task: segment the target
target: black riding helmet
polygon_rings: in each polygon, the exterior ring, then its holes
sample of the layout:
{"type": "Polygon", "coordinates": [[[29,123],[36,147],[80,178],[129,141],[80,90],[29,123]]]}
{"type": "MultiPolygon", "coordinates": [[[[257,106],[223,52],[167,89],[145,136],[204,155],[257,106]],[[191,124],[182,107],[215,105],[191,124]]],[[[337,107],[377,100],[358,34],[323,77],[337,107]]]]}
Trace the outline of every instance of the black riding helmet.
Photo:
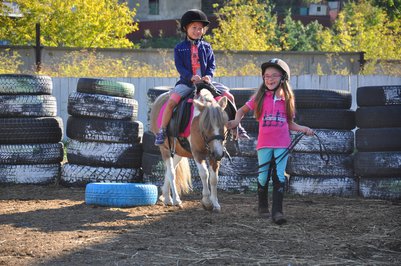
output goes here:
{"type": "Polygon", "coordinates": [[[286,62],[285,62],[282,60],[277,58],[273,58],[266,62],[261,65],[262,74],[263,76],[266,69],[267,68],[271,66],[280,69],[283,73],[283,80],[285,80],[289,81],[290,79],[290,69],[286,62]]]}
{"type": "Polygon", "coordinates": [[[196,9],[191,9],[189,10],[183,14],[180,24],[181,24],[181,30],[184,32],[186,32],[185,27],[189,24],[193,22],[202,22],[205,27],[209,25],[210,22],[209,22],[207,17],[203,11],[196,9]]]}

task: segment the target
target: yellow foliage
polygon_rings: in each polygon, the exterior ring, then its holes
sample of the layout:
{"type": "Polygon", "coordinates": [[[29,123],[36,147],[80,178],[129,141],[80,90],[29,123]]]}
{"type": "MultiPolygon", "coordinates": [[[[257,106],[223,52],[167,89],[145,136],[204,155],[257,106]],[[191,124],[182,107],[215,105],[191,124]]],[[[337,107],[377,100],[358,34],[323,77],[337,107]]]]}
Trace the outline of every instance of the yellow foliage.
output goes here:
{"type": "Polygon", "coordinates": [[[4,52],[0,52],[0,74],[13,74],[18,73],[18,67],[23,64],[21,60],[20,55],[16,52],[12,52],[8,49],[7,48],[4,52]]]}
{"type": "Polygon", "coordinates": [[[16,19],[11,18],[7,16],[0,16],[0,24],[5,27],[0,27],[0,39],[8,40],[14,45],[34,45],[36,36],[35,31],[35,25],[39,22],[41,30],[41,42],[42,46],[59,47],[106,48],[123,48],[134,47],[134,44],[126,38],[127,34],[131,33],[138,30],[138,24],[132,20],[136,14],[136,10],[130,10],[126,2],[122,2],[117,0],[93,0],[89,1],[75,0],[13,0],[19,6],[23,16],[16,19]]]}

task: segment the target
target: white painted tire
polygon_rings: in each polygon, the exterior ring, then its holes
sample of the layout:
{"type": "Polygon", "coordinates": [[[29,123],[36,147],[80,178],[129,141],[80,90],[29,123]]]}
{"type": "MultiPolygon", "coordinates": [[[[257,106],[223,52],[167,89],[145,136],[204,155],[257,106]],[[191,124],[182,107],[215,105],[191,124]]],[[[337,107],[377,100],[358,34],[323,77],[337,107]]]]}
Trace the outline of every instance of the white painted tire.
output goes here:
{"type": "Polygon", "coordinates": [[[61,170],[60,184],[67,186],[78,186],[76,187],[84,186],[89,183],[97,182],[110,183],[110,182],[117,183],[125,183],[142,182],[143,177],[141,169],[125,168],[103,167],[96,167],[65,163],[61,170]]]}
{"type": "Polygon", "coordinates": [[[59,163],[55,164],[46,164],[24,165],[0,165],[0,183],[13,184],[47,184],[54,183],[57,179],[59,175],[60,169],[60,164],[59,163]]]}

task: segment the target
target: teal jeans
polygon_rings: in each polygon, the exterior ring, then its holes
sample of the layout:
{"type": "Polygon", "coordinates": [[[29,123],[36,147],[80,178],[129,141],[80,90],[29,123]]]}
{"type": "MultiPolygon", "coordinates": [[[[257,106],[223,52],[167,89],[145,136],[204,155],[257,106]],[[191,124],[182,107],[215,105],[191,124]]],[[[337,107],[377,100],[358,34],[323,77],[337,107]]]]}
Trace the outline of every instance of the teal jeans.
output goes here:
{"type": "MultiPolygon", "coordinates": [[[[277,159],[276,160],[276,164],[277,174],[278,178],[281,183],[285,183],[285,175],[284,175],[287,162],[288,158],[288,154],[287,154],[283,157],[282,155],[286,152],[286,148],[262,148],[257,151],[259,165],[265,164],[266,163],[270,161],[274,158],[279,158],[277,159]]],[[[262,166],[264,167],[259,168],[258,183],[259,181],[260,185],[264,186],[268,180],[268,176],[270,164],[266,165],[262,166]]]]}

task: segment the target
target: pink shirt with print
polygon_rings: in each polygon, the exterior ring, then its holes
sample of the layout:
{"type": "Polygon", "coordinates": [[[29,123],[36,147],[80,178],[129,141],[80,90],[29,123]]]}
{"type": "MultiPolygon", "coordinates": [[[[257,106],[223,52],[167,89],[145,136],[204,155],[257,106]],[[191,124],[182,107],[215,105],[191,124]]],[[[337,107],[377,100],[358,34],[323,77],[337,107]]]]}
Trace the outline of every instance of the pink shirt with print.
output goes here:
{"type": "MultiPolygon", "coordinates": [[[[285,100],[280,98],[273,99],[273,94],[270,92],[266,92],[263,103],[262,114],[258,120],[259,124],[259,131],[257,144],[256,149],[267,148],[287,148],[290,144],[291,140],[285,105],[285,100]]],[[[251,110],[255,110],[255,104],[254,97],[245,103],[251,110]]]]}

